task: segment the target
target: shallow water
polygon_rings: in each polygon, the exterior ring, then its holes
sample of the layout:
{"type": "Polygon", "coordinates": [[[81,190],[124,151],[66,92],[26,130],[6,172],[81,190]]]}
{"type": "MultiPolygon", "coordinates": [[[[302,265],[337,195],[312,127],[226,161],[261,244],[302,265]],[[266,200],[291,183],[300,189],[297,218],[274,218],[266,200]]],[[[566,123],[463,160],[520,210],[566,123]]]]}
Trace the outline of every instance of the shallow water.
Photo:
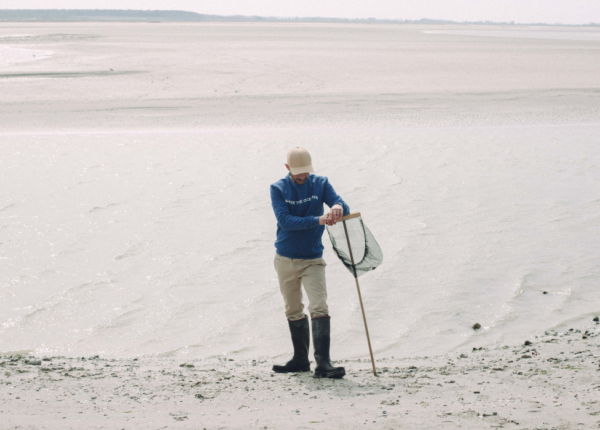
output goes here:
{"type": "Polygon", "coordinates": [[[0,46],[0,65],[5,64],[10,64],[23,62],[28,61],[33,61],[43,59],[48,57],[52,55],[52,52],[19,48],[4,46],[0,46]]]}
{"type": "MultiPolygon", "coordinates": [[[[165,109],[172,103],[182,104],[180,83],[164,91],[165,101],[143,97],[129,117],[135,128],[116,130],[109,123],[125,124],[128,117],[114,110],[117,97],[130,104],[145,81],[164,72],[159,63],[150,74],[112,76],[114,85],[130,87],[115,98],[101,90],[109,77],[96,76],[74,79],[33,79],[27,88],[18,78],[0,80],[8,95],[0,109],[11,114],[0,123],[0,166],[3,172],[0,206],[0,351],[33,351],[38,354],[90,355],[188,354],[194,356],[277,356],[289,353],[290,344],[273,262],[276,222],[269,202],[269,185],[284,175],[285,152],[295,145],[309,148],[318,174],[326,175],[352,210],[359,210],[384,252],[384,265],[359,279],[376,356],[429,355],[496,343],[519,342],[556,326],[581,324],[600,311],[600,245],[600,218],[597,90],[590,90],[589,69],[569,81],[571,93],[550,84],[561,76],[548,77],[544,90],[506,89],[501,96],[475,92],[484,85],[484,72],[474,83],[471,95],[436,93],[428,97],[395,94],[385,109],[376,82],[358,102],[352,82],[341,83],[307,79],[309,90],[298,105],[296,89],[282,95],[269,94],[264,87],[270,76],[247,75],[260,99],[221,98],[219,110],[233,122],[224,126],[223,116],[202,107],[216,102],[205,97],[187,113],[165,109]],[[409,116],[389,114],[404,98],[413,105],[409,116]],[[89,92],[65,93],[62,105],[58,106],[55,86],[89,92]],[[15,111],[17,89],[27,89],[19,112],[15,111]],[[284,97],[285,113],[266,106],[284,97]],[[206,112],[205,123],[195,123],[193,113],[206,112]],[[57,104],[55,110],[42,111],[42,100],[57,104]],[[324,101],[346,109],[342,113],[320,105],[324,101]],[[484,327],[476,333],[470,328],[476,321],[484,327]],[[96,102],[113,108],[91,110],[96,102]],[[31,128],[16,127],[29,120],[31,128]],[[171,120],[178,128],[163,127],[171,120]],[[573,105],[590,107],[579,112],[573,105]]],[[[368,352],[353,278],[335,257],[325,234],[329,301],[333,325],[335,358],[366,357],[368,352]]],[[[87,72],[99,69],[73,62],[66,65],[57,55],[24,68],[4,67],[2,73],[87,72]]],[[[260,33],[271,43],[286,35],[284,26],[266,27],[260,33]]],[[[296,28],[311,44],[327,51],[327,43],[296,28]]],[[[254,26],[230,26],[232,35],[258,31],[254,26]]],[[[84,49],[99,39],[83,38],[69,49],[84,49]]],[[[232,45],[227,52],[247,56],[249,47],[232,45]]],[[[517,70],[501,86],[517,81],[528,73],[517,70]]],[[[369,72],[392,76],[383,63],[369,72]]],[[[214,38],[223,37],[224,26],[215,26],[214,38]]],[[[390,27],[383,27],[374,40],[386,37],[390,27]]],[[[242,66],[231,59],[237,80],[242,66]]],[[[122,35],[137,26],[121,24],[122,35]]],[[[123,50],[131,49],[130,40],[123,36],[123,50]]],[[[583,63],[588,64],[589,52],[581,52],[583,63]]],[[[469,50],[462,40],[454,48],[469,50]]],[[[410,37],[427,38],[420,30],[410,37]]],[[[339,39],[355,33],[335,33],[339,39]]],[[[121,52],[115,44],[111,56],[121,52]]]]}
{"type": "Polygon", "coordinates": [[[506,28],[499,30],[492,28],[484,30],[439,30],[425,31],[429,34],[442,34],[458,36],[473,36],[490,37],[513,38],[538,39],[565,40],[590,41],[600,42],[600,33],[593,28],[580,27],[575,31],[570,30],[567,26],[559,29],[555,28],[547,32],[543,27],[527,27],[514,30],[506,28]]]}

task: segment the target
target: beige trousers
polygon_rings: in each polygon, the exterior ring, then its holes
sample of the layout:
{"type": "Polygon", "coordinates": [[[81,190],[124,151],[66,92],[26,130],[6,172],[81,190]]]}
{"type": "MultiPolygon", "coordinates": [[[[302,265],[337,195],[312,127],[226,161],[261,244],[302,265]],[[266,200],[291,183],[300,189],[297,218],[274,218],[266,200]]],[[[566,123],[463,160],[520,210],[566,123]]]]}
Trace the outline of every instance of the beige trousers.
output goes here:
{"type": "Polygon", "coordinates": [[[305,318],[301,286],[303,285],[309,300],[308,308],[311,318],[321,317],[329,315],[326,301],[327,297],[325,271],[326,262],[323,258],[311,259],[292,259],[275,254],[274,266],[279,279],[280,289],[284,299],[286,316],[291,322],[305,318]]]}

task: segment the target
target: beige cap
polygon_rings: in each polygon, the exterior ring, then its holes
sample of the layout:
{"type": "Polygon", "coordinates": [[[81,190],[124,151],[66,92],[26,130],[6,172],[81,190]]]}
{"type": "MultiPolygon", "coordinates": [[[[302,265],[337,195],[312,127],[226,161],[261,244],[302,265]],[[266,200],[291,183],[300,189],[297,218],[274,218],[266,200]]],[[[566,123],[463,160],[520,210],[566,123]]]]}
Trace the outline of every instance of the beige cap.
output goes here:
{"type": "Polygon", "coordinates": [[[310,173],[314,172],[311,157],[308,151],[304,148],[300,147],[297,147],[290,150],[287,155],[287,163],[290,168],[290,172],[294,175],[305,173],[310,173]]]}

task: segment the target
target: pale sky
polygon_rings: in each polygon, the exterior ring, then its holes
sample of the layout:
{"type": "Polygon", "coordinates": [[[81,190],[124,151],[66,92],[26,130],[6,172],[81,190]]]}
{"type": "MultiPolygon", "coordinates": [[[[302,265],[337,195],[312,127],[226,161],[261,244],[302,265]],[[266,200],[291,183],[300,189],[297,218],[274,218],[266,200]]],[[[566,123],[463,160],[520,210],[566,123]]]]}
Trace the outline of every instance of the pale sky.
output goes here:
{"type": "Polygon", "coordinates": [[[10,0],[1,0],[0,9],[111,9],[172,10],[185,10],[199,13],[223,15],[252,15],[286,17],[317,17],[364,18],[372,17],[382,19],[416,19],[425,18],[461,21],[514,21],[518,23],[534,23],[538,22],[571,24],[600,23],[600,0],[207,0],[10,0]]]}

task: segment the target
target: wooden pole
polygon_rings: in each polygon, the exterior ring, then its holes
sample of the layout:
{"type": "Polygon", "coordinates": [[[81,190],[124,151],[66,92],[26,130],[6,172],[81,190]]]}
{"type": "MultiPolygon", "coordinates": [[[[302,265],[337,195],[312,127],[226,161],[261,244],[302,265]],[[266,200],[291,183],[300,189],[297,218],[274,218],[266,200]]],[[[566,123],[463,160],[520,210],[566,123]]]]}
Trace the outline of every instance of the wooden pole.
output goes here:
{"type": "Polygon", "coordinates": [[[348,215],[348,216],[343,218],[342,220],[347,241],[349,251],[352,264],[353,272],[355,278],[361,309],[367,338],[369,349],[373,370],[374,376],[378,376],[377,375],[374,358],[372,350],[368,328],[361,294],[359,284],[352,252],[347,229],[346,223],[346,219],[349,219],[360,216],[360,212],[358,215],[352,216],[353,214],[348,215]]]}

